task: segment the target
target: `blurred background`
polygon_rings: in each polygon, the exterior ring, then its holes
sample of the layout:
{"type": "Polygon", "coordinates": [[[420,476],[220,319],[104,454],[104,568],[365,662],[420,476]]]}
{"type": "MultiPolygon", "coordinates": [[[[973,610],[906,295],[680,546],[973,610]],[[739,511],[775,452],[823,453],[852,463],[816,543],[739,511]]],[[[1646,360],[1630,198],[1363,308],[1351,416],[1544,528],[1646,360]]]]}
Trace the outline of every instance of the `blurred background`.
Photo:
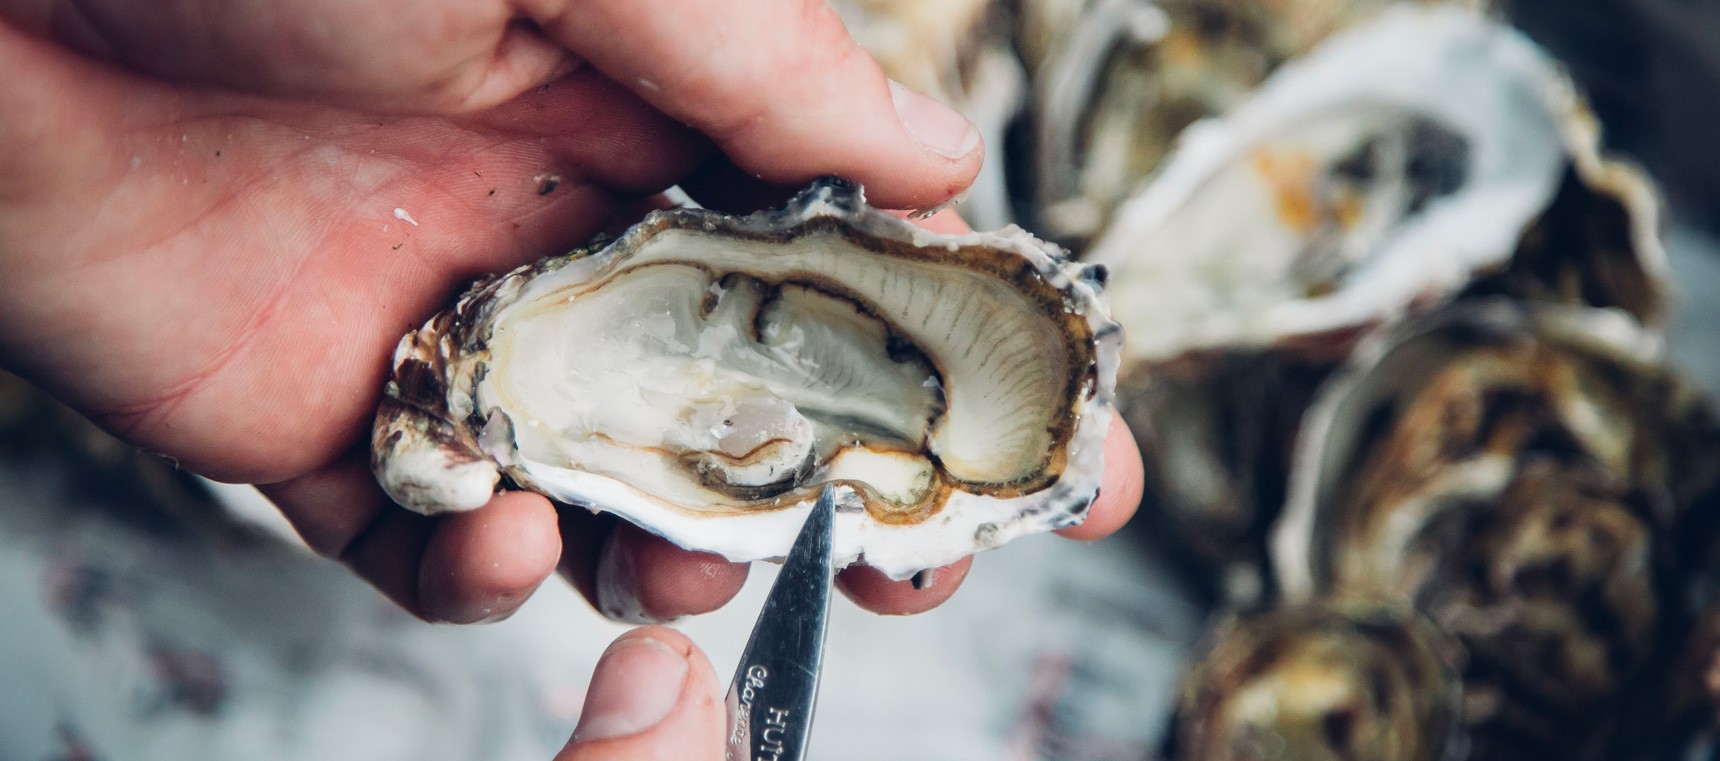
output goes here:
{"type": "MultiPolygon", "coordinates": [[[[961,107],[987,133],[989,166],[961,209],[981,229],[1015,223],[1112,268],[1111,299],[1132,340],[1120,398],[1148,458],[1149,495],[1137,521],[1094,546],[1035,536],[979,557],[963,591],[941,609],[913,618],[875,618],[841,600],[834,611],[814,753],[825,759],[1364,759],[1712,758],[1720,689],[1713,508],[1720,439],[1708,399],[1720,377],[1720,4],[1711,0],[1506,0],[1500,4],[1326,0],[840,0],[844,21],[897,79],[961,107]]],[[[0,380],[0,761],[117,759],[549,759],[568,737],[596,656],[620,631],[553,580],[512,620],[482,627],[431,626],[411,619],[336,564],[312,555],[254,489],[208,483],[109,438],[13,377],[0,380]]],[[[774,573],[761,566],[733,605],[679,624],[729,674],[774,573]]]]}

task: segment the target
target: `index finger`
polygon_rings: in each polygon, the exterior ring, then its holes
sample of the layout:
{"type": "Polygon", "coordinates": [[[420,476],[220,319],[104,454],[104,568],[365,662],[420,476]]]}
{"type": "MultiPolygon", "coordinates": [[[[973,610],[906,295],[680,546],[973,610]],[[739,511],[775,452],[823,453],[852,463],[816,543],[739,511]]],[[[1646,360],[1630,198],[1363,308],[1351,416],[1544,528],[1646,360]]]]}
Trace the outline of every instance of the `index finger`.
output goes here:
{"type": "Polygon", "coordinates": [[[1134,437],[1120,416],[1114,416],[1107,433],[1104,456],[1104,471],[1100,489],[1084,522],[1055,532],[1066,538],[1085,541],[1103,538],[1121,528],[1135,513],[1143,496],[1144,480],[1142,457],[1134,437]]]}

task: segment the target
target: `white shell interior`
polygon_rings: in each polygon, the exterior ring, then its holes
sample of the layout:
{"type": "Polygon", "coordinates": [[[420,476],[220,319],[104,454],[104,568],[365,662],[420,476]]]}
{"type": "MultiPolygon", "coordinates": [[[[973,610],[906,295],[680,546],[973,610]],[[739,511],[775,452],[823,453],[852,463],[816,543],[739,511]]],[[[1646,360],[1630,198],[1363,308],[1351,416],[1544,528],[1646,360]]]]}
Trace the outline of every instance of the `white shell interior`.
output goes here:
{"type": "Polygon", "coordinates": [[[1200,347],[1269,345],[1278,337],[1347,328],[1391,316],[1423,295],[1444,294],[1466,282],[1475,270],[1507,259],[1526,224],[1548,203],[1568,162],[1560,124],[1573,106],[1572,93],[1554,64],[1521,35],[1462,8],[1405,6],[1332,38],[1308,56],[1281,68],[1256,95],[1225,119],[1192,126],[1158,177],[1120,207],[1110,231],[1095,246],[1090,259],[1111,266],[1114,312],[1129,334],[1131,357],[1163,360],[1200,347]]]}
{"type": "MultiPolygon", "coordinates": [[[[871,253],[837,232],[811,233],[792,244],[671,228],[651,236],[625,256],[595,255],[538,278],[495,316],[476,401],[492,422],[482,438],[485,451],[561,499],[618,512],[682,544],[739,560],[778,556],[787,549],[820,483],[846,480],[870,503],[906,513],[940,495],[938,484],[961,484],[929,520],[936,530],[879,522],[860,509],[837,514],[836,553],[898,576],[950,561],[1068,515],[1016,522],[1021,504],[976,493],[1038,478],[1046,467],[1054,430],[1073,414],[1067,388],[1073,360],[1062,330],[1042,305],[991,274],[954,264],[871,253]]],[[[1096,487],[1102,426],[1087,425],[1070,448],[1071,476],[1057,490],[1096,487]]]]}

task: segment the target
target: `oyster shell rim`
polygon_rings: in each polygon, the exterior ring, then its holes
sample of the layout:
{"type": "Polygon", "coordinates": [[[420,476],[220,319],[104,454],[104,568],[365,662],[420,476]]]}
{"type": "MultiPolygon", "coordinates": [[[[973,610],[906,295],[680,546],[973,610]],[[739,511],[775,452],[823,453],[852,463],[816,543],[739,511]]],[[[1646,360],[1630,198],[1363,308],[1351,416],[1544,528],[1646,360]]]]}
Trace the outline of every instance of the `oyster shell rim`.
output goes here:
{"type": "Polygon", "coordinates": [[[780,209],[739,216],[698,209],[656,211],[622,235],[476,282],[455,303],[403,337],[395,352],[395,365],[373,429],[372,466],[383,486],[404,505],[417,493],[429,497],[409,506],[421,512],[438,512],[435,500],[457,491],[469,499],[455,509],[479,508],[477,479],[463,489],[412,488],[415,474],[391,472],[404,454],[428,451],[441,457],[428,466],[447,468],[492,466],[483,493],[486,502],[505,474],[512,485],[545,494],[556,501],[614,513],[690,549],[716,552],[736,561],[781,558],[817,494],[814,487],[805,499],[783,499],[756,530],[786,537],[768,554],[693,540],[686,529],[629,503],[660,501],[621,481],[593,474],[558,476],[529,462],[498,456],[481,440],[496,421],[476,406],[490,323],[510,305],[530,299],[532,278],[571,266],[610,270],[616,258],[661,232],[674,229],[750,237],[774,243],[792,242],[807,234],[839,232],[853,245],[876,253],[921,258],[930,250],[952,258],[947,263],[991,274],[1057,321],[1060,334],[1081,339],[1084,348],[1071,354],[1063,397],[1069,405],[1050,448],[1059,468],[1038,488],[1019,495],[990,496],[954,490],[932,518],[946,535],[958,535],[962,523],[973,537],[941,552],[922,541],[909,548],[901,537],[877,538],[877,533],[894,528],[881,523],[869,527],[839,512],[838,535],[849,522],[855,539],[838,548],[838,563],[862,561],[900,579],[1023,535],[1078,524],[1094,500],[1103,468],[1103,450],[1122,338],[1100,295],[1105,268],[1070,261],[1064,251],[1011,226],[999,232],[946,235],[931,232],[866,205],[861,187],[845,180],[827,178],[816,182],[780,209]],[[985,512],[995,519],[953,521],[953,515],[985,512]]]}

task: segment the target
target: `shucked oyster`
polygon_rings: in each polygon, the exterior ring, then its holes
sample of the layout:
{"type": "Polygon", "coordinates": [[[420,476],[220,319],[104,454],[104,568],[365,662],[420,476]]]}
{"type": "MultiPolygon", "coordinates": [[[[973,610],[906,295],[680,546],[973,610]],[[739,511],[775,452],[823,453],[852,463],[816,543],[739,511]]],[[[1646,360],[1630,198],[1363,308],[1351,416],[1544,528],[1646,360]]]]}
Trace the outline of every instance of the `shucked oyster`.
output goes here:
{"type": "Polygon", "coordinates": [[[1202,539],[1203,551],[1225,561],[1258,548],[1264,521],[1281,501],[1287,448],[1312,389],[1368,329],[1394,317],[1471,295],[1491,294],[1617,309],[1654,328],[1663,317],[1663,257],[1657,237],[1654,193],[1635,170],[1601,156],[1595,126],[1557,65],[1521,35],[1460,7],[1399,6],[1329,39],[1305,58],[1283,65],[1258,94],[1222,120],[1192,126],[1158,177],[1125,203],[1088,258],[1111,268],[1110,300],[1129,337],[1119,387],[1120,405],[1143,444],[1154,512],[1202,539]]]}
{"type": "Polygon", "coordinates": [[[1106,228],[1117,204],[1157,167],[1174,140],[1192,122],[1223,113],[1241,101],[1282,63],[1304,53],[1329,34],[1389,4],[1383,0],[1025,0],[1021,14],[1021,45],[1034,77],[1031,166],[1018,173],[1033,181],[1021,194],[1033,200],[1032,224],[1043,234],[1078,251],[1106,228]]]}
{"type": "Polygon", "coordinates": [[[823,483],[847,484],[856,494],[836,517],[835,553],[901,578],[1022,535],[1078,523],[1097,491],[1120,334],[1098,299],[1100,270],[1068,263],[1059,250],[1013,228],[998,234],[936,235],[866,206],[856,185],[821,180],[780,211],[737,217],[689,208],[653,214],[618,239],[478,283],[457,304],[403,339],[373,436],[374,465],[392,498],[420,512],[473,509],[485,503],[501,477],[561,501],[618,514],[687,547],[749,560],[783,556],[823,483]]]}
{"type": "MultiPolygon", "coordinates": [[[[1157,178],[1119,209],[1116,222],[1087,258],[1113,268],[1116,316],[1130,331],[1130,355],[1144,359],[1168,359],[1205,349],[1256,348],[1354,330],[1452,295],[1482,276],[1503,270],[1530,224],[1550,208],[1566,180],[1580,184],[1570,192],[1603,197],[1593,218],[1566,214],[1561,221],[1609,227],[1619,263],[1597,268],[1619,280],[1572,293],[1579,304],[1625,307],[1645,323],[1657,323],[1664,306],[1651,281],[1665,269],[1656,233],[1653,193],[1635,171],[1600,157],[1593,121],[1553,61],[1517,33],[1462,9],[1407,6],[1336,36],[1307,57],[1283,67],[1257,95],[1224,120],[1194,126],[1157,178]]],[[[1598,256],[1587,249],[1563,253],[1575,266],[1598,256]]]]}

